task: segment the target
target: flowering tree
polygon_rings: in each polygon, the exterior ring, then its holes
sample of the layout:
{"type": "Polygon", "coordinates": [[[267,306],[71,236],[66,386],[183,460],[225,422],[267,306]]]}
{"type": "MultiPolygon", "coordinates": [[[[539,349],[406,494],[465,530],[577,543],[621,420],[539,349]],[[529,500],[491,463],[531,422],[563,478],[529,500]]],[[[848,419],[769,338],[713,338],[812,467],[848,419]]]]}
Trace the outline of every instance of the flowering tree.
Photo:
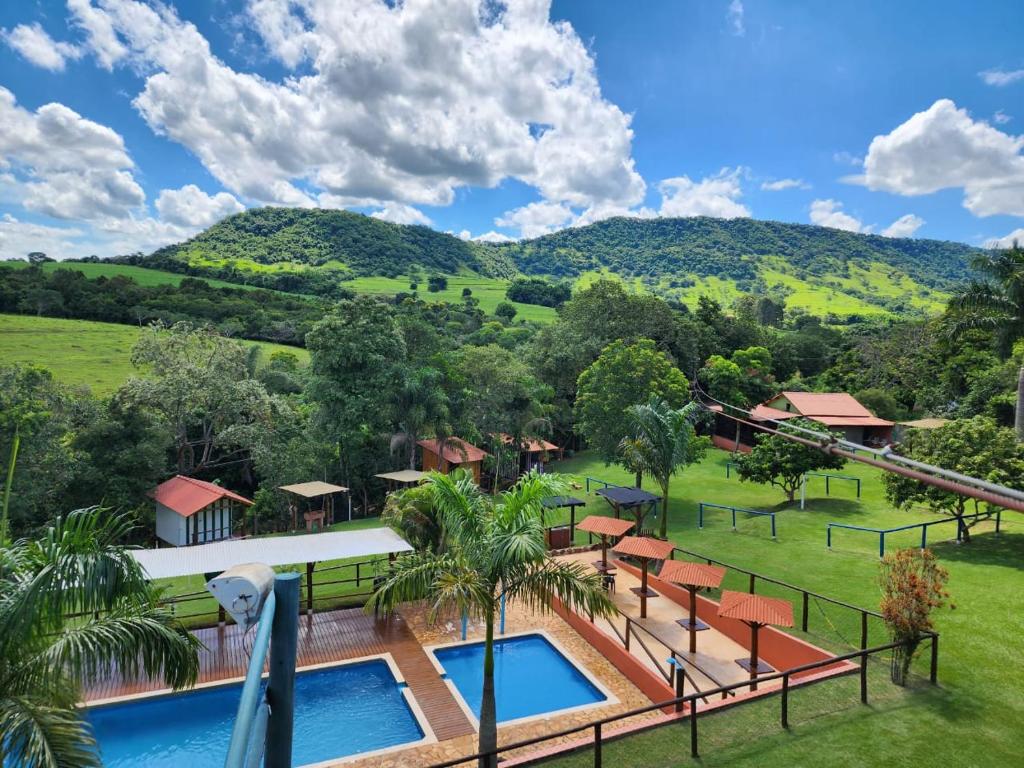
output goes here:
{"type": "Polygon", "coordinates": [[[891,670],[893,683],[904,685],[913,658],[925,632],[932,630],[931,612],[947,604],[949,594],[945,589],[949,573],[938,564],[936,556],[931,550],[903,549],[885,556],[881,562],[879,580],[883,594],[880,609],[894,642],[900,641],[904,644],[894,649],[891,670]]]}

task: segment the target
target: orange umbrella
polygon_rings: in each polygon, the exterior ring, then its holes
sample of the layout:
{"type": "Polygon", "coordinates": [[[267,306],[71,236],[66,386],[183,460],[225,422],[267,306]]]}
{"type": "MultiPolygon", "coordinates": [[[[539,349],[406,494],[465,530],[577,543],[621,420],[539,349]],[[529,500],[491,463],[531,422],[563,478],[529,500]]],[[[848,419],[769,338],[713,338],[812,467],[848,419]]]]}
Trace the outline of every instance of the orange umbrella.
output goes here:
{"type": "Polygon", "coordinates": [[[758,662],[758,631],[762,626],[771,625],[793,627],[793,612],[791,604],[786,600],[739,592],[723,591],[717,616],[739,620],[751,627],[752,632],[750,660],[740,659],[736,662],[742,667],[749,670],[751,682],[751,690],[757,690],[756,678],[759,673],[773,671],[769,666],[758,662]]]}
{"type": "Polygon", "coordinates": [[[653,559],[662,560],[669,560],[675,547],[669,542],[647,537],[628,536],[621,539],[619,543],[613,547],[613,551],[619,554],[635,557],[641,561],[642,576],[641,587],[630,590],[640,597],[641,605],[640,618],[646,618],[646,602],[648,597],[655,597],[659,595],[648,588],[648,571],[649,561],[653,559]]]}
{"type": "Polygon", "coordinates": [[[630,521],[596,515],[592,515],[585,518],[577,524],[576,529],[582,531],[599,535],[601,539],[602,553],[602,559],[594,563],[595,568],[602,573],[607,572],[609,568],[607,561],[607,551],[608,537],[618,537],[623,535],[634,527],[634,523],[630,521]]]}
{"type": "Polygon", "coordinates": [[[721,583],[726,572],[725,568],[697,563],[670,560],[665,562],[659,573],[659,578],[674,583],[684,586],[689,592],[690,599],[689,614],[689,619],[682,619],[677,622],[689,631],[690,644],[689,653],[696,653],[696,632],[708,628],[706,624],[698,621],[696,617],[696,593],[699,588],[717,588],[721,583]]]}

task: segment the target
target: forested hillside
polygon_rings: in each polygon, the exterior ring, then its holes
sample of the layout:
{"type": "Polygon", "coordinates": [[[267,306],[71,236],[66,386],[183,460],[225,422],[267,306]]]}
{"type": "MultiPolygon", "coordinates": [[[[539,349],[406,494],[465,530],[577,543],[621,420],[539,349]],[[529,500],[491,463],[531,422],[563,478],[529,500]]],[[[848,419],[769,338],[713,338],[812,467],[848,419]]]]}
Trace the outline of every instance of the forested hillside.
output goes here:
{"type": "Polygon", "coordinates": [[[491,247],[508,254],[523,273],[568,276],[603,268],[628,276],[696,275],[730,278],[739,281],[751,281],[759,277],[766,256],[784,261],[800,276],[847,277],[849,264],[879,262],[902,271],[919,283],[944,290],[963,280],[970,260],[979,250],[961,243],[864,235],[824,227],[747,219],[722,219],[697,217],[647,219],[613,218],[584,227],[566,229],[535,239],[491,247]]]}

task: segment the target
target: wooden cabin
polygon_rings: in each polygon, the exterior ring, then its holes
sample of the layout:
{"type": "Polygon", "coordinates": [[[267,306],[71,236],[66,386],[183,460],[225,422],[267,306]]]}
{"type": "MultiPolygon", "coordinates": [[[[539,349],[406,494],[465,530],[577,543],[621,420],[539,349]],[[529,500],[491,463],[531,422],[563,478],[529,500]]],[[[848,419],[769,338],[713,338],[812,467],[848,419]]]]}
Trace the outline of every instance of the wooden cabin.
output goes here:
{"type": "Polygon", "coordinates": [[[508,447],[502,460],[499,472],[502,482],[513,482],[523,475],[533,470],[543,472],[548,461],[562,458],[561,448],[543,439],[523,438],[518,442],[518,450],[516,450],[516,441],[513,436],[503,433],[498,436],[504,445],[508,447]]]}
{"type": "Polygon", "coordinates": [[[156,535],[158,539],[173,546],[185,546],[223,540],[231,537],[237,520],[241,518],[241,507],[253,505],[252,501],[221,486],[193,478],[178,475],[160,484],[149,493],[156,505],[156,535]]]}
{"type": "MultiPolygon", "coordinates": [[[[829,430],[840,433],[847,441],[879,448],[892,443],[894,423],[875,416],[849,393],[783,392],[751,409],[749,421],[774,427],[776,423],[799,417],[803,417],[821,424],[829,430]]],[[[722,413],[721,406],[712,406],[712,410],[717,411],[713,441],[719,447],[732,450],[736,447],[736,422],[722,413]]],[[[739,435],[739,450],[744,451],[754,444],[756,433],[761,431],[755,426],[742,424],[739,435]]]]}
{"type": "Polygon", "coordinates": [[[454,468],[462,468],[471,472],[475,482],[480,483],[483,459],[489,455],[485,451],[459,438],[449,438],[443,441],[432,439],[418,440],[417,445],[422,449],[422,460],[421,467],[424,472],[435,471],[447,474],[454,468]]]}

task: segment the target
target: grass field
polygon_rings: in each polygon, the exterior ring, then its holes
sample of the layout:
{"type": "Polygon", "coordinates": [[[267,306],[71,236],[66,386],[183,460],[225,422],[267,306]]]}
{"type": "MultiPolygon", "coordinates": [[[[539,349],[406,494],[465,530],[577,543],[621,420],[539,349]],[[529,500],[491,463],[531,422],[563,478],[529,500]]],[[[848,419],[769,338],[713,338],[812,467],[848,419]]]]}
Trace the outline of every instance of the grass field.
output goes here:
{"type": "MultiPolygon", "coordinates": [[[[780,730],[777,697],[701,720],[702,759],[690,761],[687,726],[662,729],[605,746],[603,763],[621,768],[661,768],[678,765],[783,767],[804,766],[1018,766],[1024,749],[1024,702],[1020,661],[1024,646],[1024,523],[1017,513],[1005,512],[1000,535],[983,526],[969,545],[954,545],[954,526],[934,526],[929,541],[950,572],[949,588],[957,608],[937,614],[937,629],[941,634],[938,688],[917,679],[906,691],[889,684],[887,668],[872,668],[869,706],[859,704],[856,677],[794,692],[790,705],[791,730],[780,730]]],[[[877,470],[852,464],[841,472],[863,478],[863,499],[855,500],[852,484],[836,483],[826,499],[822,480],[811,482],[806,511],[787,503],[779,490],[725,479],[727,453],[715,450],[698,466],[689,468],[673,482],[669,533],[676,545],[865,607],[876,608],[879,603],[877,537],[840,530],[832,552],[825,548],[825,523],[833,521],[878,527],[935,519],[926,509],[896,512],[885,503],[877,470]],[[767,518],[740,519],[737,532],[731,532],[727,512],[706,519],[703,531],[696,528],[696,507],[699,500],[778,512],[778,541],[769,539],[767,518]]],[[[628,485],[632,477],[584,454],[550,468],[628,485]]],[[[814,607],[811,620],[827,635],[841,634],[854,643],[858,640],[856,623],[825,607],[819,619],[814,607]]],[[[591,752],[550,762],[560,768],[579,768],[594,765],[591,752]]],[[[888,537],[888,547],[915,546],[920,532],[888,537]]],[[[587,512],[606,512],[606,502],[589,494],[587,512]]],[[[732,588],[745,589],[742,577],[731,578],[732,588]]],[[[917,671],[926,670],[927,658],[918,661],[917,671]]],[[[886,641],[873,630],[872,643],[886,641]]],[[[757,590],[772,595],[770,585],[757,590]]]]}
{"type": "MultiPolygon", "coordinates": [[[[52,262],[43,264],[44,272],[51,272],[61,269],[70,269],[81,272],[89,279],[104,277],[110,278],[118,276],[127,277],[144,286],[176,285],[189,276],[131,265],[99,263],[52,262]]],[[[254,290],[253,286],[247,286],[217,279],[201,278],[214,287],[254,290]]],[[[0,268],[20,268],[27,267],[29,263],[22,261],[0,262],[0,268]]]]}
{"type": "MultiPolygon", "coordinates": [[[[49,368],[58,380],[71,385],[88,385],[95,394],[109,394],[122,385],[135,370],[131,364],[131,350],[141,331],[133,326],[77,320],[0,314],[0,364],[33,363],[49,368]]],[[[309,359],[308,352],[304,349],[262,342],[243,342],[260,346],[267,357],[275,351],[287,351],[296,355],[304,365],[309,359]]]]}

